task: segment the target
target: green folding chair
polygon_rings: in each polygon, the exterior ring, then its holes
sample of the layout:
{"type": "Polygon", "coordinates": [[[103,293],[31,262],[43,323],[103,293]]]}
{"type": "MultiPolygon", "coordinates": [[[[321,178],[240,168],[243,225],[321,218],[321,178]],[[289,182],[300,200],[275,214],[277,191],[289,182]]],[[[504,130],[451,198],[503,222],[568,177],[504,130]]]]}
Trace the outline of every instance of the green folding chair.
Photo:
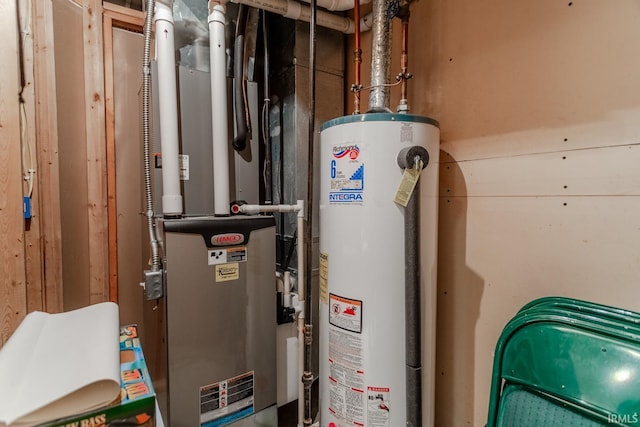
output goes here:
{"type": "Polygon", "coordinates": [[[636,312],[624,309],[572,298],[556,296],[549,296],[537,299],[530,302],[521,308],[519,312],[526,312],[533,308],[546,307],[551,306],[578,312],[587,313],[622,322],[626,324],[636,325],[640,327],[640,314],[636,312]]]}
{"type": "MultiPolygon", "coordinates": [[[[551,304],[527,304],[505,327],[496,346],[487,427],[519,427],[640,426],[640,326],[604,314],[597,310],[570,309],[557,301],[551,304]]],[[[617,313],[613,308],[606,312],[617,313]]]]}

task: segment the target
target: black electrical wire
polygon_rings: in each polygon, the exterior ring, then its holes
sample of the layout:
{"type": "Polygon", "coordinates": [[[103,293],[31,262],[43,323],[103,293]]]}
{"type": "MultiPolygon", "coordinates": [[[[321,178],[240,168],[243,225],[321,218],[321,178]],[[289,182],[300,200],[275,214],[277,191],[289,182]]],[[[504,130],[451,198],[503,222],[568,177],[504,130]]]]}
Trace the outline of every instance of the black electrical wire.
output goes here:
{"type": "Polygon", "coordinates": [[[262,19],[263,44],[264,54],[264,101],[262,109],[262,128],[263,140],[265,147],[263,173],[263,178],[265,189],[265,204],[272,204],[273,195],[272,190],[272,159],[270,133],[270,99],[269,62],[268,33],[267,12],[263,10],[262,19]]]}
{"type": "Polygon", "coordinates": [[[305,317],[304,336],[305,342],[304,369],[302,381],[304,386],[304,426],[312,426],[312,412],[311,387],[313,379],[312,364],[312,331],[313,327],[312,320],[312,279],[313,257],[313,241],[312,237],[313,226],[312,222],[314,207],[313,201],[314,179],[314,158],[316,83],[316,40],[317,18],[317,0],[310,0],[310,13],[309,80],[309,108],[308,141],[308,173],[306,207],[306,220],[304,233],[306,245],[305,252],[306,273],[305,282],[305,317]]]}

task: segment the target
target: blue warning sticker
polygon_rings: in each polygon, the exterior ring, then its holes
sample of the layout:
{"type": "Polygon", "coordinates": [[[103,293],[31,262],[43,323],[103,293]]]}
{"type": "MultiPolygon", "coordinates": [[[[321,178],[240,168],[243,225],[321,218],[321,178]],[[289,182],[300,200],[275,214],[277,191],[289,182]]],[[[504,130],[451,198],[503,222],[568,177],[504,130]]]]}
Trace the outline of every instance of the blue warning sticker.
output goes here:
{"type": "Polygon", "coordinates": [[[361,146],[355,143],[351,144],[340,144],[332,146],[332,154],[330,162],[330,177],[329,200],[329,204],[363,204],[364,200],[364,187],[365,167],[362,157],[361,146]]]}

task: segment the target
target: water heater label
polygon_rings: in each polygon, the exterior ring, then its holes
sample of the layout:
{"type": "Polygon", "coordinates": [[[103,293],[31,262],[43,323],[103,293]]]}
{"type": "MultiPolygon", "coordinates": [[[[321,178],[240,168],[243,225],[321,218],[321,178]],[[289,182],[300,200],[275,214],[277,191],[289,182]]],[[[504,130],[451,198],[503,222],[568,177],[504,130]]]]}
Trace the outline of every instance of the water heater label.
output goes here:
{"type": "Polygon", "coordinates": [[[329,166],[330,171],[329,204],[363,204],[364,200],[364,176],[365,166],[362,157],[362,145],[354,143],[344,143],[331,146],[332,153],[329,166]]]}
{"type": "Polygon", "coordinates": [[[215,383],[200,387],[199,397],[200,419],[200,427],[215,427],[228,425],[239,419],[246,417],[254,413],[254,372],[251,371],[244,374],[215,383]]]}
{"type": "Polygon", "coordinates": [[[330,294],[329,323],[333,325],[349,331],[360,333],[362,332],[362,301],[353,299],[349,299],[338,296],[334,294],[330,294]]]}
{"type": "Polygon", "coordinates": [[[189,155],[187,155],[181,154],[183,155],[179,155],[179,172],[180,180],[187,181],[190,179],[189,160],[189,155]]]}
{"type": "Polygon", "coordinates": [[[365,383],[363,365],[363,343],[361,335],[346,331],[330,325],[329,336],[329,403],[328,408],[334,417],[342,421],[347,425],[364,426],[365,406],[365,383]]]}
{"type": "Polygon", "coordinates": [[[328,271],[329,267],[328,254],[321,251],[319,258],[319,293],[320,301],[325,304],[328,304],[328,271]]]}
{"type": "Polygon", "coordinates": [[[367,387],[367,427],[390,427],[390,387],[367,387]]]}
{"type": "Polygon", "coordinates": [[[408,122],[407,123],[403,123],[401,124],[400,135],[400,142],[403,143],[413,144],[414,136],[413,128],[413,124],[408,122]]]}

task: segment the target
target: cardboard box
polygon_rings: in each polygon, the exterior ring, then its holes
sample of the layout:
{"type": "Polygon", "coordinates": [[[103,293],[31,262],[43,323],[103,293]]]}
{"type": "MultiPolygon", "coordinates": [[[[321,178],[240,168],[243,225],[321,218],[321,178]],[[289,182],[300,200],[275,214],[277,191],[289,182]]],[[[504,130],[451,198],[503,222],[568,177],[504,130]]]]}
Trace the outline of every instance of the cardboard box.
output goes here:
{"type": "Polygon", "coordinates": [[[41,425],[43,427],[89,427],[118,426],[133,426],[156,427],[155,410],[156,412],[155,394],[144,358],[136,325],[128,325],[120,328],[121,393],[119,397],[109,405],[86,413],[72,416],[41,425]]]}

